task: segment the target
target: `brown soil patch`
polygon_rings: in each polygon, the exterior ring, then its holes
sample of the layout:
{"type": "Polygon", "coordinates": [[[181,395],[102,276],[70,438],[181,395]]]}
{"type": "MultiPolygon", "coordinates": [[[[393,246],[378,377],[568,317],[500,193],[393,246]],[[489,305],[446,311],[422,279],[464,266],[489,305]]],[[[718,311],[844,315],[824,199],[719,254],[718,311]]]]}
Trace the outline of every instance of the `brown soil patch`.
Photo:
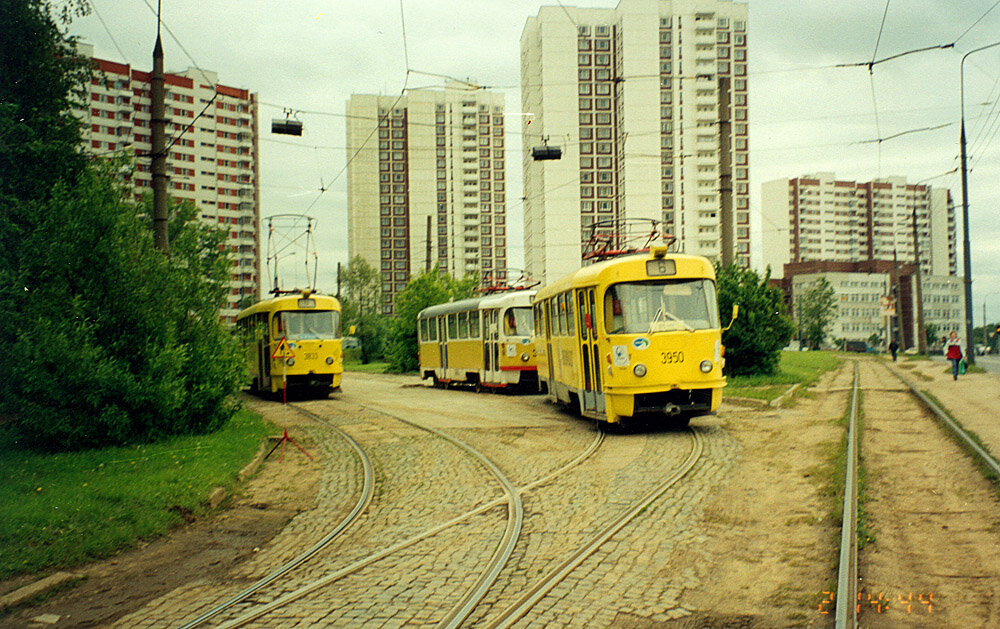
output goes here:
{"type": "Polygon", "coordinates": [[[668,565],[696,567],[701,586],[684,592],[679,603],[693,615],[662,625],[670,627],[832,627],[832,615],[821,614],[820,603],[835,581],[839,524],[831,519],[830,461],[839,448],[845,429],[837,423],[845,411],[851,374],[849,363],[797,399],[793,408],[750,410],[727,407],[715,418],[695,421],[719,421],[743,446],[732,476],[721,486],[713,501],[706,506],[699,530],[704,536],[698,544],[679,549],[668,565]]]}
{"type": "MultiPolygon", "coordinates": [[[[868,473],[868,517],[875,539],[860,555],[860,572],[864,588],[859,622],[866,627],[1000,627],[1000,504],[989,482],[970,460],[908,392],[885,391],[865,393],[862,461],[868,473]]],[[[870,366],[862,370],[864,384],[889,381],[881,367],[870,366]]],[[[957,390],[961,387],[948,376],[948,383],[957,390]]]]}
{"type": "MultiPolygon", "coordinates": [[[[47,614],[60,618],[54,626],[61,628],[105,626],[143,606],[150,601],[196,579],[223,577],[235,567],[252,557],[298,513],[312,507],[322,472],[319,463],[310,461],[290,445],[279,463],[277,451],[224,504],[224,510],[210,518],[197,519],[166,536],[111,558],[71,570],[85,577],[78,585],[54,593],[40,604],[18,608],[0,618],[0,625],[7,627],[40,627],[33,619],[47,614]]],[[[267,418],[280,426],[292,425],[294,414],[265,412],[267,418]]],[[[315,458],[319,448],[310,448],[303,432],[296,436],[315,458]]],[[[23,583],[0,583],[0,592],[12,589],[23,583]]],[[[247,404],[261,413],[265,408],[248,398],[247,404]]]]}

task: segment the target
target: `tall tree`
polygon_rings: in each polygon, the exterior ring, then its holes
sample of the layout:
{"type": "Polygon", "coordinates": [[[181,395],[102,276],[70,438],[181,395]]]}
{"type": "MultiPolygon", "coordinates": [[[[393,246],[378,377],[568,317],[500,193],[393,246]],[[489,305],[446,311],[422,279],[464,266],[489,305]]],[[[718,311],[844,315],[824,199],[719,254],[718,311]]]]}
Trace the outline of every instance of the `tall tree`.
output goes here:
{"type": "Polygon", "coordinates": [[[344,329],[356,328],[354,334],[359,338],[362,362],[366,363],[382,357],[384,350],[385,338],[388,325],[385,317],[381,311],[381,274],[360,256],[354,256],[343,269],[342,278],[346,295],[342,300],[344,329]]]}
{"type": "Polygon", "coordinates": [[[804,293],[796,299],[796,309],[800,334],[803,340],[813,349],[819,349],[825,341],[829,327],[833,320],[837,307],[834,289],[824,277],[820,277],[816,283],[804,293]]]}
{"type": "Polygon", "coordinates": [[[794,325],[788,314],[780,289],[769,285],[770,275],[769,269],[762,279],[754,270],[741,268],[733,264],[723,267],[717,266],[717,288],[720,313],[725,325],[734,305],[739,305],[739,316],[728,331],[723,333],[722,342],[726,349],[726,373],[732,375],[773,374],[777,369],[780,357],[780,351],[788,342],[794,332],[794,325]]]}
{"type": "Polygon", "coordinates": [[[245,369],[236,339],[220,322],[218,313],[232,268],[222,231],[200,223],[193,203],[176,207],[169,231],[175,254],[169,259],[152,249],[148,206],[137,206],[118,178],[124,162],[117,159],[89,161],[80,150],[80,127],[69,111],[91,73],[87,61],[76,58],[73,42],[58,26],[87,8],[83,0],[65,0],[60,9],[43,0],[0,0],[0,244],[0,344],[5,350],[0,362],[0,407],[21,443],[58,450],[153,440],[164,435],[207,431],[218,427],[232,415],[245,369]]]}
{"type": "Polygon", "coordinates": [[[418,361],[417,316],[421,310],[432,305],[472,297],[479,282],[478,275],[469,275],[460,280],[440,273],[437,268],[411,279],[406,288],[395,295],[395,316],[390,325],[387,355],[390,370],[397,372],[405,372],[417,369],[418,361]]]}

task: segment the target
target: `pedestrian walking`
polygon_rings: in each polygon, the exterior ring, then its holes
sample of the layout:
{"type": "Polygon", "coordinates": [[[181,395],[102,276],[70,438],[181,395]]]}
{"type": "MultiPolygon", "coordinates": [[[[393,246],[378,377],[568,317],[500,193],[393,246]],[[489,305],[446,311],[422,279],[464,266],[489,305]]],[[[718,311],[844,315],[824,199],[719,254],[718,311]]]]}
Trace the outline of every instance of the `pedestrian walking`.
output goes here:
{"type": "Polygon", "coordinates": [[[889,345],[889,350],[890,350],[893,362],[896,362],[897,358],[897,354],[899,347],[897,340],[893,338],[889,345]]]}
{"type": "Polygon", "coordinates": [[[953,379],[956,380],[959,373],[959,366],[963,358],[963,354],[961,348],[961,341],[957,332],[952,330],[945,344],[946,350],[946,358],[952,362],[952,369],[953,379]]]}

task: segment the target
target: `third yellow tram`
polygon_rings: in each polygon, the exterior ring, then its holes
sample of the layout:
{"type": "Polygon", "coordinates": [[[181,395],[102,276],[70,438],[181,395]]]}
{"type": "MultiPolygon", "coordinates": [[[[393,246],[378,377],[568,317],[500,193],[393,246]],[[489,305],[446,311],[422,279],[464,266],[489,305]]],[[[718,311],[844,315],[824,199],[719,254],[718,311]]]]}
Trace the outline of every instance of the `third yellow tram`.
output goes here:
{"type": "Polygon", "coordinates": [[[668,253],[666,247],[652,247],[650,252],[610,259],[583,268],[537,291],[533,303],[539,381],[547,386],[549,398],[578,409],[581,415],[610,423],[636,418],[664,419],[665,423],[686,425],[690,417],[714,412],[721,404],[724,360],[713,266],[703,257],[668,253]]]}

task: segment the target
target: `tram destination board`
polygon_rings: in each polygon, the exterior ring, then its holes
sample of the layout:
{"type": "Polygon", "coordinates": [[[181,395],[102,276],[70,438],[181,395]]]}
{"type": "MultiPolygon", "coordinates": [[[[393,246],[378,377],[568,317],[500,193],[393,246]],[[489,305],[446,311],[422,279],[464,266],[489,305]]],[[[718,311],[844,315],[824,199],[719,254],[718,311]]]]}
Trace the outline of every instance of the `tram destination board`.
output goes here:
{"type": "Polygon", "coordinates": [[[655,259],[646,261],[646,271],[648,276],[670,276],[676,274],[676,264],[674,260],[666,259],[655,259]]]}

